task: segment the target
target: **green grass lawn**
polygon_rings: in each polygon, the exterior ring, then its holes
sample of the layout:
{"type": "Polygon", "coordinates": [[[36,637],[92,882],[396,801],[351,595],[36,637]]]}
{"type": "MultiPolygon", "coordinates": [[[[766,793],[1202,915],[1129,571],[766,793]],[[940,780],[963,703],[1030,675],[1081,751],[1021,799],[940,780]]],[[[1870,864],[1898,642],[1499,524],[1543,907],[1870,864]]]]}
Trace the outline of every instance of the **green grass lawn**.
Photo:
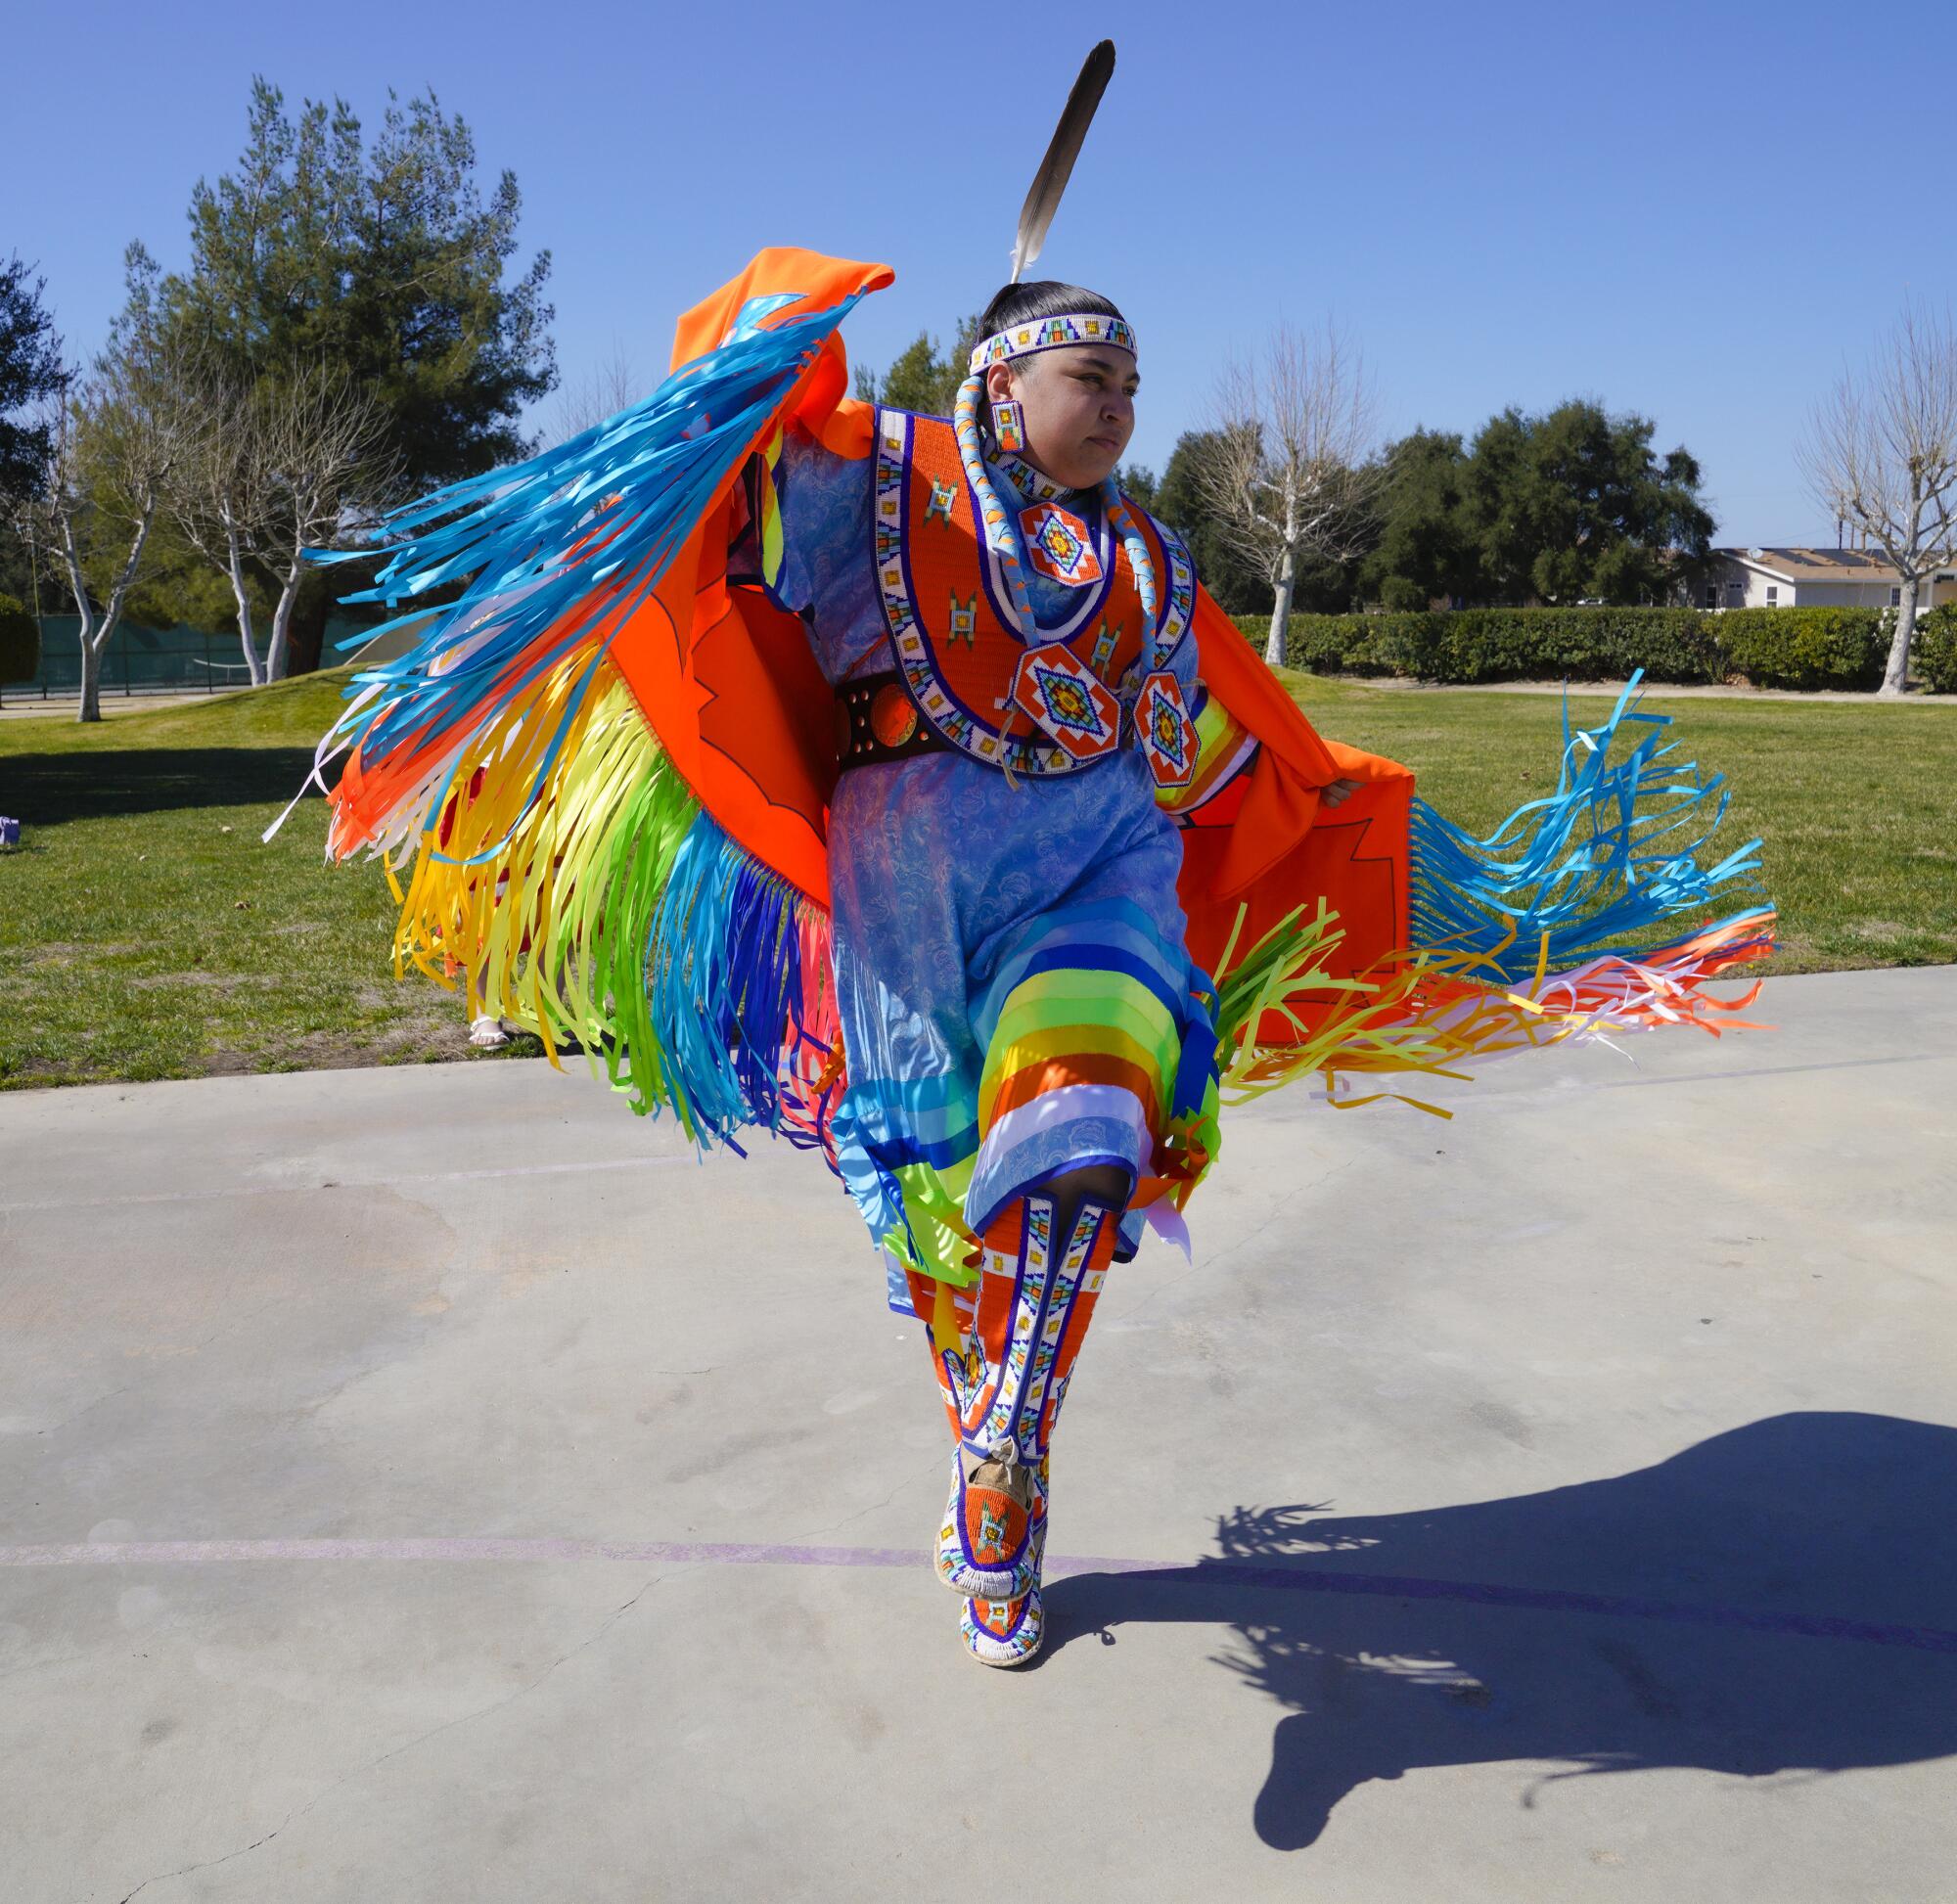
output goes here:
{"type": "MultiPolygon", "coordinates": [[[[0,720],[0,812],[23,819],[22,847],[0,854],[0,951],[11,979],[0,1036],[0,1087],[455,1059],[471,1056],[462,1001],[418,975],[396,984],[389,952],[394,907],[379,866],[324,864],[325,805],[315,794],[300,805],[270,845],[258,838],[311,770],[313,744],[340,708],[344,673],[317,675],[234,697],[149,711],[121,711],[92,728],[54,717],[0,720]]],[[[518,1039],[511,1050],[538,1052],[534,1040],[518,1039]]]]}
{"type": "MultiPolygon", "coordinates": [[[[1957,962],[1957,707],[1935,703],[1887,704],[1677,696],[1651,691],[1641,706],[1673,717],[1678,759],[1726,774],[1732,797],[1717,842],[1722,851],[1760,837],[1765,893],[1780,909],[1778,974],[1957,962]]],[[[1392,690],[1288,673],[1293,693],[1321,731],[1415,766],[1422,795],[1461,824],[1485,833],[1521,803],[1553,788],[1561,742],[1562,703],[1553,696],[1392,690]]],[[[1614,704],[1608,698],[1572,696],[1572,725],[1599,726],[1614,704]]]]}
{"type": "MultiPolygon", "coordinates": [[[[0,854],[0,949],[9,980],[0,1028],[0,1087],[469,1057],[461,1000],[417,975],[397,985],[389,958],[393,905],[378,867],[323,865],[324,805],[304,802],[270,846],[258,837],[309,771],[312,744],[338,708],[342,675],[325,675],[189,706],[124,711],[90,729],[57,717],[0,720],[0,811],[23,820],[23,846],[0,854]]],[[[1783,911],[1781,972],[1957,961],[1957,709],[1652,697],[1646,706],[1677,715],[1683,756],[1727,772],[1736,791],[1722,841],[1764,836],[1767,887],[1783,911]]],[[[1324,732],[1414,764],[1425,794],[1457,819],[1483,830],[1554,782],[1561,705],[1542,696],[1396,691],[1291,675],[1292,690],[1324,732]]],[[[1609,704],[1586,697],[1571,703],[1577,721],[1594,725],[1609,704]]]]}

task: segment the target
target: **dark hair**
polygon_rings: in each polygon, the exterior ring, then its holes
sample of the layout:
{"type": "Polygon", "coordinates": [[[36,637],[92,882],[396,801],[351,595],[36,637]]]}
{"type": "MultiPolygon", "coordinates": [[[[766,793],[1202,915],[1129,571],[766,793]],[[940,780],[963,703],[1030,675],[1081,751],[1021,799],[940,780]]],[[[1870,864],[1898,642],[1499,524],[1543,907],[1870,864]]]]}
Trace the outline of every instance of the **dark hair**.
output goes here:
{"type": "MultiPolygon", "coordinates": [[[[976,342],[983,340],[1011,327],[1068,314],[1097,315],[1126,319],[1109,298],[1079,287],[1059,281],[1041,280],[1004,286],[991,299],[979,319],[976,342]]],[[[990,407],[981,401],[979,408],[979,426],[985,441],[991,442],[990,407]]],[[[1036,356],[1019,361],[1021,371],[1038,360],[1036,356]]]]}
{"type": "MultiPolygon", "coordinates": [[[[1040,322],[1041,317],[1121,317],[1121,323],[1128,323],[1111,297],[1102,297],[1099,292],[1085,292],[1076,284],[1061,284],[1058,278],[1033,278],[1030,284],[1007,284],[984,309],[975,342],[981,342],[1015,326],[1040,322]]],[[[978,404],[978,430],[988,443],[992,438],[992,407],[981,400],[978,404]]],[[[1014,367],[1023,372],[1040,360],[1035,356],[1024,356],[1014,367]]]]}
{"type": "Polygon", "coordinates": [[[979,320],[978,339],[982,340],[1014,326],[1057,316],[1075,313],[1116,317],[1123,315],[1112,300],[1077,286],[1056,281],[1031,281],[1004,287],[991,299],[979,320]]]}

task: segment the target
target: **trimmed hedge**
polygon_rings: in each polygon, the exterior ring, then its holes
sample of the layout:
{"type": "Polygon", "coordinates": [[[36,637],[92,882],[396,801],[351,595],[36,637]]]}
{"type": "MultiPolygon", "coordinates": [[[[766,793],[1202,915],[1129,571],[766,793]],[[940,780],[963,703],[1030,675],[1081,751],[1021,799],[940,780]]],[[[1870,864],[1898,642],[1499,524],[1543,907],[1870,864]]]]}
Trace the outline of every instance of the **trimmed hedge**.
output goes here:
{"type": "Polygon", "coordinates": [[[40,640],[38,627],[33,617],[17,599],[0,594],[0,685],[29,682],[37,676],[40,663],[40,640]]]}
{"type": "Polygon", "coordinates": [[[1830,689],[1872,692],[1881,686],[1890,636],[1879,610],[1843,608],[1737,609],[1716,615],[1718,641],[1730,658],[1731,670],[1760,687],[1807,691],[1830,689]]]}
{"type": "Polygon", "coordinates": [[[1912,667],[1932,693],[1957,695],[1957,603],[1950,603],[1930,612],[1918,619],[1912,643],[1912,667]]]}
{"type": "MultiPolygon", "coordinates": [[[[1313,672],[1396,676],[1452,684],[1525,680],[1621,680],[1640,668],[1655,683],[1715,684],[1739,677],[1766,689],[1873,691],[1880,686],[1889,639],[1886,617],[1878,609],[1794,608],[1702,612],[1689,608],[1504,609],[1366,614],[1295,614],[1287,627],[1287,663],[1313,672]]],[[[1957,604],[1920,619],[1914,656],[1917,669],[1934,692],[1957,692],[1957,604]]],[[[1261,648],[1269,617],[1240,616],[1235,623],[1261,648]]]]}

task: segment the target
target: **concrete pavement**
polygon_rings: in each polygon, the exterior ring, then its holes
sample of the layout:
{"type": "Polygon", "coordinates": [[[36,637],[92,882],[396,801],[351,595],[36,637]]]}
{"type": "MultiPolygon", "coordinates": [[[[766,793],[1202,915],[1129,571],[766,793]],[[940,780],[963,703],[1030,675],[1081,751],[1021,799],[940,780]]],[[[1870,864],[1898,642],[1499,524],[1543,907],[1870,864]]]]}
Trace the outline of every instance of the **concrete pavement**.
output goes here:
{"type": "Polygon", "coordinates": [[[1452,1124],[1390,1106],[1338,1116],[1293,1093],[1235,1115],[1224,1161],[1194,1206],[1195,1265],[1157,1243],[1112,1275],[1059,1439],[1049,1656],[1021,1676],[976,1667],[923,1558],[942,1503],[946,1451],[917,1326],[891,1318],[854,1214],[817,1163],[779,1145],[701,1164],[584,1077],[527,1064],[319,1073],[0,1095],[0,1891],[12,1904],[864,1899],[1029,1894],[1077,1898],[1932,1904],[1957,1895],[1957,969],[1782,979],[1759,1006],[1775,1032],[1531,1057],[1448,1091],[1452,1124]]]}

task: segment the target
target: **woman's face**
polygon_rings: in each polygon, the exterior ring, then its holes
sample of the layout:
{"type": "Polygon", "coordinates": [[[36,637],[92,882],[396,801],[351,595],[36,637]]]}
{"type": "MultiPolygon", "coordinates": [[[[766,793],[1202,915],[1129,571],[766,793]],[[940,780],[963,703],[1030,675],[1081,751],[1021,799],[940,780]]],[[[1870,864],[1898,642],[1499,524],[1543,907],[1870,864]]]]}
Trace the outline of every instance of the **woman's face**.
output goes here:
{"type": "Polygon", "coordinates": [[[988,397],[1016,396],[1024,408],[1027,459],[1056,482],[1072,489],[1093,488],[1114,472],[1125,450],[1134,429],[1134,400],[1139,381],[1134,354],[1124,349],[1098,343],[1059,347],[987,369],[988,397]]]}

